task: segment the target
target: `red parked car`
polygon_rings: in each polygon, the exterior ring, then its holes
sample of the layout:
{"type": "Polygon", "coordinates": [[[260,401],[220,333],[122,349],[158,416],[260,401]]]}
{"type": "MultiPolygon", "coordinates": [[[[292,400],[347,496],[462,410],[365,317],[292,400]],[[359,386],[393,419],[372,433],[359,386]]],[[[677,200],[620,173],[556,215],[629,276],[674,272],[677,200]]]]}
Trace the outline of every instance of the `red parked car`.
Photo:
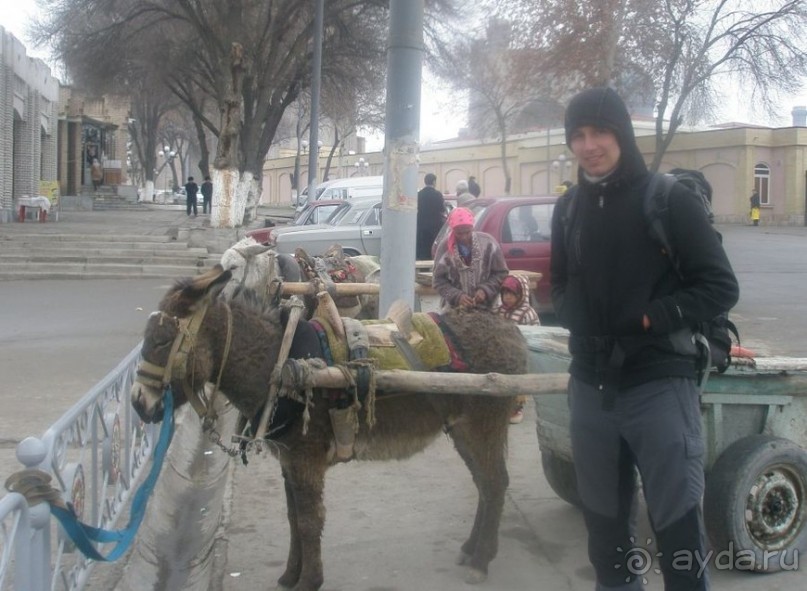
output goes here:
{"type": "MultiPolygon", "coordinates": [[[[533,305],[540,314],[553,313],[550,284],[551,218],[558,196],[525,196],[523,197],[487,197],[474,200],[465,206],[475,213],[475,229],[490,234],[500,243],[508,268],[512,270],[525,270],[542,273],[542,277],[538,283],[534,295],[533,305]]],[[[432,254],[447,231],[446,225],[438,235],[432,249],[432,254]]]]}

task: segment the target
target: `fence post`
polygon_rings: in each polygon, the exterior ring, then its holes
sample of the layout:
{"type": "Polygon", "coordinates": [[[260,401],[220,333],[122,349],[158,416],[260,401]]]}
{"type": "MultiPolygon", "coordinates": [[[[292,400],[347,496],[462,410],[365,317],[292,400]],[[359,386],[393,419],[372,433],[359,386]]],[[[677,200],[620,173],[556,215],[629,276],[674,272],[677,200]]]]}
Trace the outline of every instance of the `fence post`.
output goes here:
{"type": "MultiPolygon", "coordinates": [[[[28,547],[24,552],[27,565],[27,573],[19,580],[26,584],[24,588],[33,591],[49,591],[52,577],[50,561],[50,508],[48,503],[43,502],[29,508],[28,515],[32,535],[28,547]]],[[[16,449],[16,458],[27,468],[37,468],[45,461],[47,454],[46,447],[42,441],[34,437],[27,437],[19,443],[16,449]]],[[[21,576],[18,570],[17,577],[21,576]]]]}

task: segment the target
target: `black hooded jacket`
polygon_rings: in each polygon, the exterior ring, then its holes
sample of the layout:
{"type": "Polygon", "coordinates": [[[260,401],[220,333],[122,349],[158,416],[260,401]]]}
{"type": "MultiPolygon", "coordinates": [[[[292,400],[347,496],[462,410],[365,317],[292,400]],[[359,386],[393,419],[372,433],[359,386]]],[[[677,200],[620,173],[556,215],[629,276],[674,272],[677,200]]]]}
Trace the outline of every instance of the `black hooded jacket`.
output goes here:
{"type": "Polygon", "coordinates": [[[622,151],[617,169],[600,183],[590,183],[580,170],[574,215],[564,223],[570,192],[559,199],[553,214],[551,274],[553,303],[561,324],[571,331],[570,348],[573,360],[569,372],[589,384],[626,388],[665,376],[695,377],[695,348],[688,356],[672,346],[670,336],[689,338],[692,327],[730,309],[738,301],[739,286],[718,236],[697,196],[676,183],[669,195],[669,238],[676,250],[683,282],[656,240],[650,235],[643,211],[643,199],[651,177],[636,144],[630,118],[620,98],[611,89],[593,89],[574,98],[567,111],[567,143],[573,130],[587,124],[613,130],[622,151]],[[626,355],[614,368],[612,343],[619,343],[626,355]],[[652,326],[646,332],[641,321],[646,313],[652,326]]]}

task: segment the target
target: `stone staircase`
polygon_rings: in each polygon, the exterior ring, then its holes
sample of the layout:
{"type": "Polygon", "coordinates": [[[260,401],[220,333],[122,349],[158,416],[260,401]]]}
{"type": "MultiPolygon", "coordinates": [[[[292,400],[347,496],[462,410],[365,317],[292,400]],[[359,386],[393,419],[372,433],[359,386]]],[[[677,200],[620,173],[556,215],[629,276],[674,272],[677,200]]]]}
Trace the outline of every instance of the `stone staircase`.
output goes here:
{"type": "Polygon", "coordinates": [[[21,279],[111,279],[148,278],[193,276],[213,266],[220,258],[220,254],[209,254],[206,247],[190,247],[187,242],[177,240],[168,235],[77,234],[39,233],[14,234],[13,239],[0,241],[0,280],[21,279]]]}
{"type": "Polygon", "coordinates": [[[98,190],[83,193],[93,199],[93,210],[98,211],[143,211],[147,209],[146,205],[125,197],[118,194],[116,186],[101,186],[98,190]]]}

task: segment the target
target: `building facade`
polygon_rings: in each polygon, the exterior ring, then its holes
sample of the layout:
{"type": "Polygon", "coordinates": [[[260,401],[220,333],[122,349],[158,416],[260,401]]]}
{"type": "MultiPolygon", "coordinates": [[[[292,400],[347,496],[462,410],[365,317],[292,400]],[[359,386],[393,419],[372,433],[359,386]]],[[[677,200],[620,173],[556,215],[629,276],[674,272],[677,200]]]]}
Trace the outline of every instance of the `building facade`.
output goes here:
{"type": "Polygon", "coordinates": [[[23,44],[15,37],[0,27],[0,223],[6,223],[14,219],[15,199],[26,196],[34,197],[41,194],[42,182],[53,182],[57,180],[57,130],[59,90],[59,81],[51,75],[51,69],[40,59],[29,57],[23,44]]]}
{"type": "MultiPolygon", "coordinates": [[[[749,198],[754,187],[759,190],[762,200],[762,224],[785,225],[807,225],[807,128],[797,120],[794,109],[794,126],[781,128],[743,126],[679,131],[665,154],[660,170],[666,171],[676,167],[701,170],[714,188],[713,207],[717,221],[723,223],[747,223],[749,211],[749,198]]],[[[543,195],[553,193],[564,180],[577,181],[577,167],[572,155],[566,147],[564,129],[556,128],[512,136],[506,142],[504,159],[500,142],[481,140],[464,140],[448,141],[422,146],[419,157],[421,178],[430,171],[438,176],[437,188],[446,193],[453,193],[457,181],[474,175],[482,187],[483,194],[490,196],[503,195],[505,186],[504,161],[512,179],[511,195],[543,195]]],[[[290,204],[292,200],[290,177],[294,169],[294,158],[267,159],[264,165],[262,204],[290,204]]],[[[634,122],[639,147],[649,164],[656,148],[651,121],[634,122]]],[[[362,154],[369,166],[363,174],[383,174],[384,158],[381,152],[362,154]]],[[[331,168],[330,178],[353,176],[358,172],[349,167],[331,168]]]]}
{"type": "Polygon", "coordinates": [[[59,95],[58,177],[62,194],[75,195],[92,192],[91,167],[94,159],[98,159],[103,168],[103,184],[115,187],[129,184],[126,162],[127,143],[129,139],[128,122],[131,107],[129,97],[121,95],[95,96],[69,86],[61,86],[59,95]]]}

